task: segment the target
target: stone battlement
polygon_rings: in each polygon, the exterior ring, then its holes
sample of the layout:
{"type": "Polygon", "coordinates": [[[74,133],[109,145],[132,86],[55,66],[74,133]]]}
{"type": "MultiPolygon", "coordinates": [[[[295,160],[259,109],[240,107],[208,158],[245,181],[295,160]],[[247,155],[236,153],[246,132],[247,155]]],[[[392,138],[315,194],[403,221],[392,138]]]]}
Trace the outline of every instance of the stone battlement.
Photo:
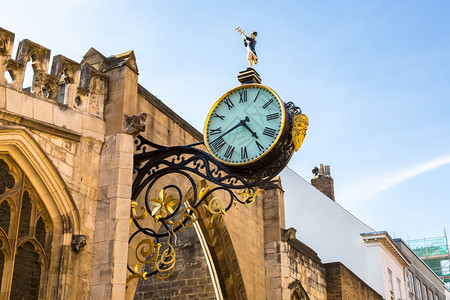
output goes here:
{"type": "MultiPolygon", "coordinates": [[[[104,106],[108,92],[108,78],[101,72],[111,66],[107,62],[113,58],[117,61],[120,57],[115,56],[101,61],[96,65],[86,61],[86,56],[92,57],[93,52],[97,52],[100,56],[104,57],[94,49],[89,50],[81,64],[61,55],[54,56],[50,73],[49,71],[50,50],[36,43],[26,39],[19,42],[16,59],[11,59],[15,34],[0,27],[0,85],[10,88],[20,92],[32,94],[33,97],[44,99],[80,112],[103,118],[104,106]],[[23,87],[25,71],[30,60],[33,71],[33,77],[30,89],[23,87]]],[[[134,60],[134,55],[131,51],[131,55],[134,60]]]]}

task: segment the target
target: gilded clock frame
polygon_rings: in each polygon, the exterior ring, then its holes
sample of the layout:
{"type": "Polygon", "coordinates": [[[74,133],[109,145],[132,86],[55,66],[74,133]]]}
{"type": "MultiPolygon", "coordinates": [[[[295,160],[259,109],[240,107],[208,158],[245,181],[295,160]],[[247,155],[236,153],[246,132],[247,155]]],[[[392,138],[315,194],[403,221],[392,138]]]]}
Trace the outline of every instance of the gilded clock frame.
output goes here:
{"type": "Polygon", "coordinates": [[[285,136],[285,131],[288,126],[286,126],[289,119],[284,103],[279,96],[274,90],[267,86],[260,84],[245,84],[234,88],[230,90],[220,97],[215,103],[210,110],[207,116],[204,127],[204,143],[206,147],[208,152],[217,160],[223,164],[227,166],[233,167],[248,166],[257,165],[261,159],[272,153],[272,149],[276,147],[279,143],[280,139],[285,136]],[[252,88],[250,87],[254,87],[264,89],[270,92],[275,98],[278,102],[281,108],[282,112],[281,128],[276,138],[271,145],[265,152],[254,159],[246,162],[236,163],[231,163],[224,160],[217,156],[211,148],[208,141],[208,124],[212,114],[216,107],[227,97],[234,92],[243,89],[252,88]]]}

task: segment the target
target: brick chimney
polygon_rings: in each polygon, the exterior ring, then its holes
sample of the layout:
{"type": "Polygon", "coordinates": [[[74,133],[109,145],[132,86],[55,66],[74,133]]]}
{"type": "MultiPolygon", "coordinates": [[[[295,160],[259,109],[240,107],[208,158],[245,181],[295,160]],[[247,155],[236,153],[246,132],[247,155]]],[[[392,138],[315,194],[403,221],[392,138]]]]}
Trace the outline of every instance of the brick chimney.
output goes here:
{"type": "Polygon", "coordinates": [[[332,176],[331,178],[330,170],[330,166],[328,165],[324,166],[323,164],[320,164],[319,167],[314,167],[312,171],[314,175],[314,176],[311,180],[311,184],[325,195],[334,201],[335,201],[334,190],[334,182],[332,176]]]}

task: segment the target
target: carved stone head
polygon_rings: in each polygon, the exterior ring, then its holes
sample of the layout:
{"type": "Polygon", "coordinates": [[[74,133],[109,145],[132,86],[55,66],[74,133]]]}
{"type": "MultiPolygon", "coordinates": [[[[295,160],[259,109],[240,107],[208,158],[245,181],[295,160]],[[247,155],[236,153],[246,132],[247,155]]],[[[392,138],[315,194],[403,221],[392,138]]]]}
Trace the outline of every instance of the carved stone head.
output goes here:
{"type": "Polygon", "coordinates": [[[145,131],[145,122],[147,117],[147,113],[143,113],[139,116],[133,115],[134,116],[129,116],[125,115],[124,122],[124,132],[131,135],[136,135],[140,133],[141,132],[145,131]]]}
{"type": "Polygon", "coordinates": [[[86,244],[86,236],[84,235],[72,235],[72,241],[71,246],[73,251],[77,253],[83,250],[86,244]]]}

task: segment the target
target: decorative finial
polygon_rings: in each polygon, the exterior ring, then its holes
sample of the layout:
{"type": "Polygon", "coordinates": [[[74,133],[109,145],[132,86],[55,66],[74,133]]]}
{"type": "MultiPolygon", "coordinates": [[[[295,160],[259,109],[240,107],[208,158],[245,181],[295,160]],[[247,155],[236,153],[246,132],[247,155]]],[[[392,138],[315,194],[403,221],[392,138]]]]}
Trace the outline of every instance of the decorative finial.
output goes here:
{"type": "Polygon", "coordinates": [[[243,30],[239,27],[238,27],[234,30],[244,37],[244,45],[247,49],[247,60],[248,58],[250,68],[253,68],[253,65],[258,63],[258,60],[255,48],[257,42],[256,41],[257,32],[255,31],[251,32],[250,36],[246,36],[243,30]]]}

